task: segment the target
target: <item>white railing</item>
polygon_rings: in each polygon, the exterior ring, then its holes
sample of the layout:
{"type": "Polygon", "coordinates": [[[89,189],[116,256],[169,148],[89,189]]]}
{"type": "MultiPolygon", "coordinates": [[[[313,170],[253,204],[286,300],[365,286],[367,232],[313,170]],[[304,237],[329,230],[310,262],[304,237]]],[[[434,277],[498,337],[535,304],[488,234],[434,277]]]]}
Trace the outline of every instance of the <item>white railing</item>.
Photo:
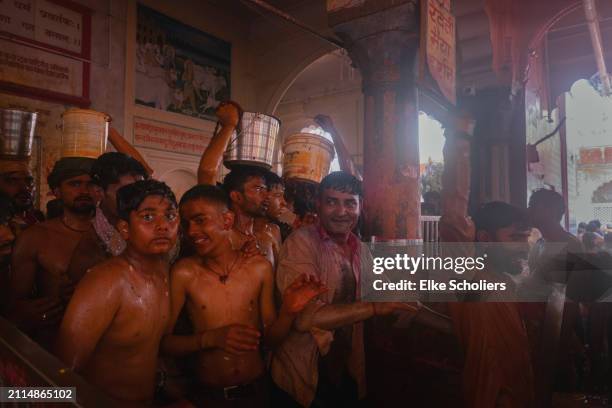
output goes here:
{"type": "Polygon", "coordinates": [[[420,220],[421,233],[424,244],[426,242],[439,242],[439,232],[438,227],[440,216],[421,216],[420,220]]]}

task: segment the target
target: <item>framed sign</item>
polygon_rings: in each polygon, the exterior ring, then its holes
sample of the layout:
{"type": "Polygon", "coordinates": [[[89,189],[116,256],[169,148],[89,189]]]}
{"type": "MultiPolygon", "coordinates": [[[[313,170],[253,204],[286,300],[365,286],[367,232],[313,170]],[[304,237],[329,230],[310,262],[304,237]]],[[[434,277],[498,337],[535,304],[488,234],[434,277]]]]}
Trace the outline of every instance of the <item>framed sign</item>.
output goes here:
{"type": "Polygon", "coordinates": [[[137,25],[135,55],[135,103],[141,105],[203,119],[214,119],[214,110],[219,102],[230,97],[230,84],[231,44],[168,17],[138,3],[137,10],[137,25]]]}
{"type": "Polygon", "coordinates": [[[11,1],[0,1],[0,89],[17,95],[34,97],[42,100],[58,101],[80,106],[89,106],[90,41],[91,37],[91,15],[89,9],[67,0],[15,0],[11,1]]]}
{"type": "Polygon", "coordinates": [[[451,4],[450,0],[422,0],[421,5],[421,43],[419,61],[420,66],[419,73],[421,84],[443,95],[452,105],[456,104],[456,34],[455,18],[450,10],[451,4]]]}

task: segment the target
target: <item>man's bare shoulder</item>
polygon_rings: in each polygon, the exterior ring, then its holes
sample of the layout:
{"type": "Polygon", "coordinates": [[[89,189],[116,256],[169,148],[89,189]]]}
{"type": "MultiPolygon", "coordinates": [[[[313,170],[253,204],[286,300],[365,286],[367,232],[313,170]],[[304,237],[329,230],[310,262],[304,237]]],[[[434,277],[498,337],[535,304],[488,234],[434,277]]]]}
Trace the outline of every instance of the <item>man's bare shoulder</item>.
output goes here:
{"type": "Polygon", "coordinates": [[[263,277],[265,274],[272,273],[272,265],[266,257],[262,255],[258,255],[245,258],[242,262],[243,268],[248,269],[250,273],[254,276],[263,277]]]}
{"type": "Polygon", "coordinates": [[[181,259],[174,264],[171,270],[171,279],[191,280],[192,279],[203,270],[201,263],[198,257],[194,255],[195,256],[186,257],[181,259]]]}
{"type": "Polygon", "coordinates": [[[57,219],[53,219],[38,223],[34,224],[23,231],[20,236],[20,239],[30,242],[34,240],[38,240],[47,238],[52,235],[60,234],[60,230],[62,227],[62,223],[57,219]]]}
{"type": "Polygon", "coordinates": [[[98,264],[91,268],[86,274],[84,278],[89,281],[93,280],[105,282],[109,284],[124,280],[130,269],[129,263],[123,257],[113,257],[98,264]]]}

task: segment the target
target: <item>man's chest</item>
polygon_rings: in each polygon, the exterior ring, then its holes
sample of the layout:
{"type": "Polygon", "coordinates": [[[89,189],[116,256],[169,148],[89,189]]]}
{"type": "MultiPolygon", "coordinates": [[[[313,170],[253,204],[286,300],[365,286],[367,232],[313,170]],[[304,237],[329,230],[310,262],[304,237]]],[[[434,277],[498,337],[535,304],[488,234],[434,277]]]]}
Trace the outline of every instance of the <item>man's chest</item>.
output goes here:
{"type": "Polygon", "coordinates": [[[209,274],[196,280],[189,289],[188,299],[190,304],[190,315],[197,320],[211,324],[218,322],[232,322],[259,315],[259,300],[262,288],[262,282],[254,276],[246,273],[225,276],[209,274]]]}
{"type": "Polygon", "coordinates": [[[170,315],[170,301],[167,287],[152,285],[152,287],[145,288],[133,286],[126,290],[126,294],[111,326],[106,336],[106,340],[117,346],[127,347],[134,346],[151,341],[158,341],[166,330],[170,315]]]}
{"type": "Polygon", "coordinates": [[[38,244],[37,253],[37,261],[41,269],[47,272],[57,274],[62,274],[66,272],[75,249],[81,236],[66,235],[50,234],[38,244]]]}

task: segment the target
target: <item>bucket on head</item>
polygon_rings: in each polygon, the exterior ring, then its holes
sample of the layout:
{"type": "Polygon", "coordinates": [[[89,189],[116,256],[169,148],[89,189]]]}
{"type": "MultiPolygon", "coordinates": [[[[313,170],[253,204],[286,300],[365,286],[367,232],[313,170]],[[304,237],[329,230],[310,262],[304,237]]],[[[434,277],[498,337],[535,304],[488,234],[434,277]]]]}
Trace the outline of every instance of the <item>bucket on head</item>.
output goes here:
{"type": "Polygon", "coordinates": [[[37,113],[13,109],[0,109],[0,157],[10,159],[25,159],[31,157],[33,139],[35,132],[37,117],[37,113]]]}
{"type": "Polygon", "coordinates": [[[248,112],[243,112],[241,122],[240,128],[236,130],[232,137],[224,154],[224,165],[229,168],[238,165],[252,165],[271,169],[272,166],[276,142],[280,127],[280,120],[275,117],[260,113],[248,112]]]}
{"type": "Polygon", "coordinates": [[[335,154],[333,143],[321,136],[307,133],[297,133],[287,138],[283,147],[283,178],[294,179],[319,183],[329,172],[330,166],[335,154]]]}
{"type": "Polygon", "coordinates": [[[106,151],[107,140],[111,118],[108,114],[92,110],[78,109],[69,109],[62,114],[62,124],[61,157],[82,157],[97,158],[106,151]]]}

